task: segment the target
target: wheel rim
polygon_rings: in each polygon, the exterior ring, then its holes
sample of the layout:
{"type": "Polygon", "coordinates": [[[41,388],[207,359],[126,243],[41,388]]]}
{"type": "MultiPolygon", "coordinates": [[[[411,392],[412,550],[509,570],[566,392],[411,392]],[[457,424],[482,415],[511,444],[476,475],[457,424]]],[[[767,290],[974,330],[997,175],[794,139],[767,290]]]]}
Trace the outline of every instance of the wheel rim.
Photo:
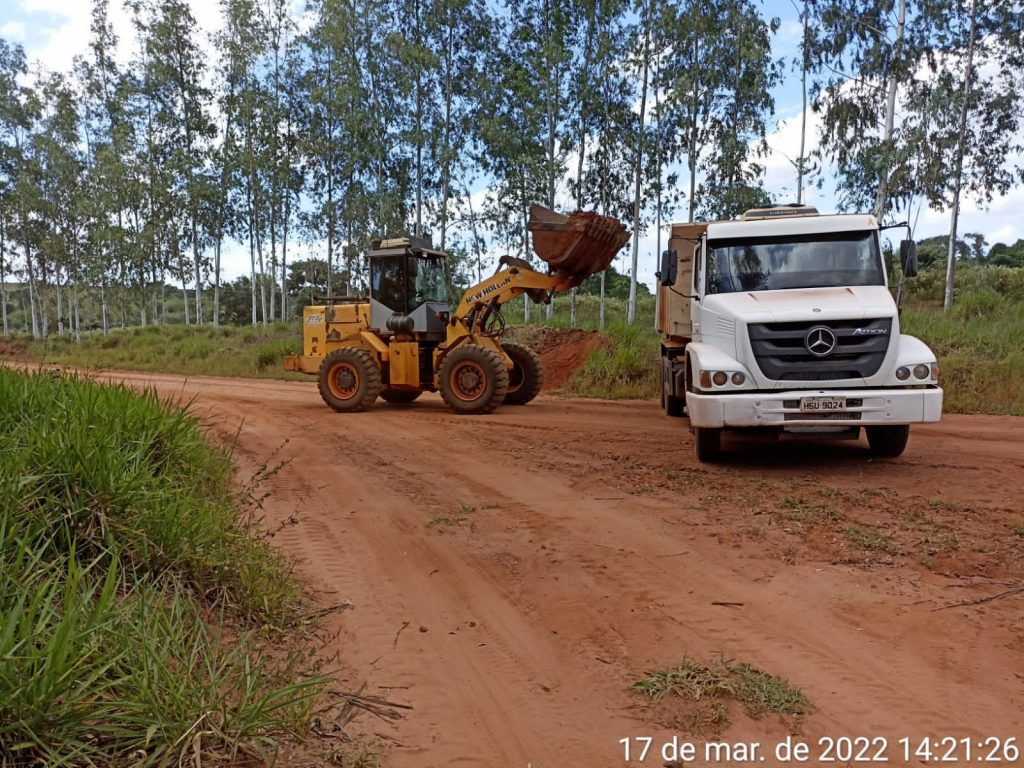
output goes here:
{"type": "Polygon", "coordinates": [[[466,360],[455,365],[450,375],[450,380],[452,392],[458,399],[469,402],[479,398],[486,387],[487,380],[486,373],[482,365],[474,361],[466,360]]]}
{"type": "Polygon", "coordinates": [[[338,399],[345,400],[353,398],[359,389],[359,373],[355,366],[347,362],[335,363],[330,370],[327,379],[330,392],[338,399]]]}

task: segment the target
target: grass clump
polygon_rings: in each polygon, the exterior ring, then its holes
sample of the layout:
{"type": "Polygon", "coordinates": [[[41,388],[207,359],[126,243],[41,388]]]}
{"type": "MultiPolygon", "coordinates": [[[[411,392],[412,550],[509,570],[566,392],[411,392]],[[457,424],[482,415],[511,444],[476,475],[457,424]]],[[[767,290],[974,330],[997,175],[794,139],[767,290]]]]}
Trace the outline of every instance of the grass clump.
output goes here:
{"type": "Polygon", "coordinates": [[[837,521],[841,516],[837,509],[826,501],[811,501],[799,496],[786,495],[778,503],[779,509],[783,511],[784,517],[795,522],[810,524],[820,524],[837,521]]]}
{"type": "Polygon", "coordinates": [[[900,547],[891,537],[880,532],[855,525],[844,528],[844,534],[849,541],[858,547],[870,552],[892,555],[900,554],[900,547]]]}
{"type": "Polygon", "coordinates": [[[615,325],[605,333],[609,344],[592,350],[583,367],[570,380],[566,390],[572,394],[586,397],[619,398],[652,398],[658,396],[660,377],[660,354],[657,334],[650,327],[635,325],[615,325]]]}
{"type": "Polygon", "coordinates": [[[444,527],[459,527],[470,520],[470,516],[477,511],[477,507],[469,505],[462,504],[458,510],[449,514],[439,514],[432,518],[426,525],[427,528],[444,527]]]}
{"type": "Polygon", "coordinates": [[[296,614],[298,592],[285,563],[249,526],[233,493],[230,457],[206,445],[195,421],[182,411],[163,405],[155,396],[49,374],[28,375],[0,369],[0,764],[11,766],[171,765],[197,752],[212,760],[244,757],[267,762],[280,736],[304,729],[323,681],[304,674],[309,654],[300,647],[280,656],[267,653],[266,629],[287,626],[296,614]]]}
{"type": "Polygon", "coordinates": [[[688,658],[676,667],[650,672],[631,687],[656,701],[672,695],[698,701],[705,699],[729,699],[741,702],[753,716],[769,712],[790,715],[799,715],[811,711],[811,704],[801,691],[782,678],[768,674],[749,664],[722,660],[707,666],[688,658]]]}

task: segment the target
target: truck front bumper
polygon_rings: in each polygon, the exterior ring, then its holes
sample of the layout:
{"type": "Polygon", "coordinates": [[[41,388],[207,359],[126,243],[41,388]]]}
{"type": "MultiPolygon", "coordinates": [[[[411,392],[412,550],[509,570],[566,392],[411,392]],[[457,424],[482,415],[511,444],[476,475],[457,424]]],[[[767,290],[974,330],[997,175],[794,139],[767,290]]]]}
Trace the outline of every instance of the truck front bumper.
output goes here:
{"type": "Polygon", "coordinates": [[[705,394],[687,393],[686,400],[691,426],[705,428],[728,427],[792,427],[847,427],[908,424],[940,421],[943,393],[940,387],[898,389],[797,390],[725,394],[705,394]],[[845,397],[847,404],[844,410],[823,413],[801,411],[801,399],[814,397],[845,397]]]}

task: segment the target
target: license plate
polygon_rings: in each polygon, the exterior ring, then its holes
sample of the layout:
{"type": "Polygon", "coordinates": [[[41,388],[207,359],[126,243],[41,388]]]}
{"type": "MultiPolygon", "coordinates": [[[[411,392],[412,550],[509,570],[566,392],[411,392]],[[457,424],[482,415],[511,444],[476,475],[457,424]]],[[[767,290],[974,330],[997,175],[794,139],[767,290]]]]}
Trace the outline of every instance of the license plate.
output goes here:
{"type": "Polygon", "coordinates": [[[801,412],[817,413],[834,412],[846,410],[846,397],[806,397],[801,399],[800,404],[800,408],[801,412]]]}

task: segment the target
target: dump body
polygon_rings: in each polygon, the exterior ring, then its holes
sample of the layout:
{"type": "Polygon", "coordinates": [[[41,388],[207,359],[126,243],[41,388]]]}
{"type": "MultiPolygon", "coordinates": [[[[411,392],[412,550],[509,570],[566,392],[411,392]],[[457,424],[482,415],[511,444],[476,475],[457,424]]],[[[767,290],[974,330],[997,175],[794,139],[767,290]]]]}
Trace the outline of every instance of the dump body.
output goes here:
{"type": "Polygon", "coordinates": [[[723,429],[770,428],[778,433],[811,436],[857,437],[865,426],[872,447],[888,445],[885,455],[897,455],[905,444],[908,424],[939,420],[942,401],[935,356],[920,340],[900,333],[899,311],[889,289],[880,247],[878,222],[870,215],[821,216],[804,208],[744,220],[673,225],[661,266],[656,323],[662,335],[662,404],[671,416],[687,414],[698,441],[705,440],[705,459],[717,453],[718,433],[723,429]]]}

